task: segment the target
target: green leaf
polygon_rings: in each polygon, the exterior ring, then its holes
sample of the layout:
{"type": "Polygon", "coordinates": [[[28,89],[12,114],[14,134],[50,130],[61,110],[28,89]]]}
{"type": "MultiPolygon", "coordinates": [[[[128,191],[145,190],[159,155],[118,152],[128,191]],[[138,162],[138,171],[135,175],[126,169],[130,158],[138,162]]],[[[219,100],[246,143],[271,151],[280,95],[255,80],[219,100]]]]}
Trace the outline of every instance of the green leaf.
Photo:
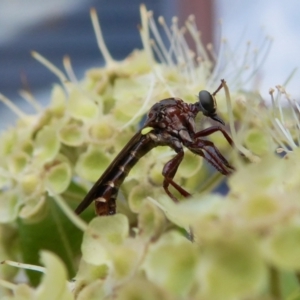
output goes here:
{"type": "MultiPolygon", "coordinates": [[[[62,259],[68,270],[68,278],[72,278],[75,274],[76,267],[75,264],[76,258],[80,253],[80,245],[82,238],[82,232],[73,225],[50,198],[46,199],[50,209],[48,214],[44,219],[37,223],[28,223],[19,218],[18,223],[18,230],[20,238],[20,243],[23,262],[32,264],[39,265],[39,251],[46,249],[57,254],[62,259]]],[[[27,271],[31,284],[36,285],[39,283],[41,275],[39,273],[31,271],[27,271]]]]}

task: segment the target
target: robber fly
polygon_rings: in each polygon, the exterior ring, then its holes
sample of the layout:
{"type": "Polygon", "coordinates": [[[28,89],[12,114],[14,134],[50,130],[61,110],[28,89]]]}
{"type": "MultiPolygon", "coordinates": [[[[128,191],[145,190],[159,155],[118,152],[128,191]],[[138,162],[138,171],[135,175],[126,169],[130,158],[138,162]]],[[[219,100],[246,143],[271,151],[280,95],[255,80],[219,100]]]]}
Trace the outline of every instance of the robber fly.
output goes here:
{"type": "Polygon", "coordinates": [[[223,156],[213,143],[202,138],[215,132],[220,131],[231,146],[233,146],[233,142],[231,138],[221,125],[215,125],[196,132],[195,123],[195,118],[200,111],[206,116],[219,123],[224,126],[223,120],[216,114],[216,104],[215,95],[223,86],[224,79],[216,91],[212,94],[205,90],[199,91],[198,101],[193,104],[185,103],[181,98],[171,98],[165,99],[153,105],[148,114],[144,125],[131,139],[111,163],[106,170],[94,185],[76,209],[74,213],[79,214],[83,211],[94,201],[96,213],[101,216],[104,215],[113,215],[116,211],[116,198],[120,187],[127,175],[139,159],[155,147],[160,146],[169,146],[177,153],[174,157],[164,165],[162,172],[164,177],[163,184],[163,188],[168,195],[174,202],[178,202],[177,198],[170,192],[169,185],[173,186],[182,196],[187,197],[191,195],[173,180],[178,168],[184,157],[183,145],[192,152],[202,157],[218,170],[221,174],[229,175],[234,169],[223,156]]]}

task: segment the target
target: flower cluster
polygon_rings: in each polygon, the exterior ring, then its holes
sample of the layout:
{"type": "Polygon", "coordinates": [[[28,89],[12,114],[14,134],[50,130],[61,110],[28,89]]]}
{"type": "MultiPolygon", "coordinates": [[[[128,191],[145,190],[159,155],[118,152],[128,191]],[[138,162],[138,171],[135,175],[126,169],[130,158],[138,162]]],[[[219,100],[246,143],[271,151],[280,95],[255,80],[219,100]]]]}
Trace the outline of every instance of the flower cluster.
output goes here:
{"type": "MultiPolygon", "coordinates": [[[[271,103],[267,104],[258,94],[243,91],[243,87],[254,75],[269,49],[270,39],[265,39],[260,51],[251,51],[251,45],[247,43],[246,52],[242,59],[230,50],[226,40],[222,42],[217,56],[211,45],[204,47],[192,16],[181,29],[175,17],[169,29],[163,18],[159,17],[160,29],[156,25],[151,12],[141,5],[142,24],[140,30],[144,50],[134,52],[123,61],[114,61],[105,46],[95,11],[91,13],[98,43],[106,63],[104,67],[89,70],[83,80],[78,81],[72,70],[69,59],[64,59],[66,75],[35,51],[32,55],[57,75],[62,83],[54,86],[49,106],[45,109],[32,102],[38,113],[27,116],[0,94],[0,99],[19,115],[18,124],[3,133],[0,139],[0,258],[10,265],[17,265],[9,260],[16,260],[38,265],[38,253],[43,249],[51,250],[41,252],[41,261],[46,268],[24,265],[24,269],[35,269],[44,273],[42,280],[35,274],[28,272],[28,280],[38,288],[8,282],[15,276],[15,269],[4,264],[0,271],[0,285],[4,287],[5,299],[260,299],[298,296],[300,230],[299,175],[295,167],[299,155],[299,105],[279,85],[277,95],[271,90],[271,103]],[[222,135],[217,133],[209,137],[224,156],[228,157],[237,170],[228,180],[228,194],[211,193],[224,179],[222,175],[213,171],[202,159],[187,152],[174,180],[195,196],[176,204],[163,194],[161,169],[174,154],[171,149],[155,148],[135,166],[126,179],[118,198],[118,215],[93,219],[92,208],[82,217],[90,221],[88,225],[73,214],[72,210],[82,199],[86,192],[140,127],[144,116],[153,104],[161,99],[177,96],[188,102],[195,102],[194,94],[203,89],[214,91],[222,77],[226,79],[225,91],[217,94],[218,110],[232,136],[235,148],[230,147],[222,135]],[[194,51],[190,49],[185,36],[188,32],[195,43],[194,51]],[[75,278],[72,284],[66,284],[69,278],[75,278]],[[287,105],[281,104],[285,96],[287,105]]],[[[210,123],[202,116],[200,127],[205,128],[210,123]]]]}

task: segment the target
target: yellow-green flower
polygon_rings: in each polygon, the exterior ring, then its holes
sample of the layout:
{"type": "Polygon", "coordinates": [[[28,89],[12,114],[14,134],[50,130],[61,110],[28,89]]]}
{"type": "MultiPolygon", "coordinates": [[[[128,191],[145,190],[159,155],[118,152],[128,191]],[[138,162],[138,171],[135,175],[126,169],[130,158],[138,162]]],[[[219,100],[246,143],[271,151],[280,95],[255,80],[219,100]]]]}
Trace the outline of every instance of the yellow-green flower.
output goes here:
{"type": "MultiPolygon", "coordinates": [[[[223,40],[217,56],[211,45],[204,47],[193,17],[188,18],[183,29],[174,17],[170,29],[161,16],[158,20],[166,37],[162,39],[152,13],[142,5],[140,31],[143,47],[121,61],[114,60],[105,46],[95,10],[91,12],[98,43],[105,60],[104,67],[88,70],[82,81],[76,81],[69,67],[64,73],[35,51],[33,56],[57,75],[61,83],[53,87],[50,105],[30,116],[23,113],[1,94],[0,98],[19,116],[18,124],[2,133],[0,140],[0,259],[23,261],[32,265],[39,264],[39,251],[46,269],[34,268],[45,273],[42,278],[35,272],[26,272],[29,285],[10,283],[15,273],[7,264],[1,271],[0,284],[6,292],[6,299],[259,299],[265,298],[286,299],[298,294],[300,202],[299,198],[300,178],[298,169],[300,136],[299,131],[299,104],[289,96],[281,86],[277,86],[277,96],[270,90],[271,104],[263,100],[257,92],[245,91],[244,86],[251,78],[266,54],[271,43],[266,39],[265,47],[251,56],[251,44],[241,60],[238,55],[232,55],[227,41],[223,40]],[[174,150],[164,147],[155,148],[132,169],[121,188],[117,202],[119,213],[113,216],[96,217],[91,207],[82,214],[83,221],[72,212],[86,193],[140,127],[147,112],[153,104],[165,98],[179,97],[190,103],[196,102],[198,90],[214,91],[223,77],[227,83],[217,95],[218,111],[226,123],[225,129],[230,133],[235,145],[231,148],[221,133],[215,133],[208,137],[236,169],[227,182],[228,193],[217,194],[216,189],[225,177],[211,170],[204,159],[187,152],[174,180],[193,195],[189,200],[176,194],[180,201],[176,204],[166,196],[162,187],[163,177],[161,173],[164,165],[175,155],[174,150]],[[194,50],[189,49],[187,35],[194,41],[194,50]],[[74,281],[71,290],[67,281],[72,277],[74,281]],[[280,284],[285,286],[281,295],[280,284]]],[[[200,113],[197,119],[197,131],[212,125],[200,113]]],[[[141,133],[147,134],[151,127],[141,133]]]]}

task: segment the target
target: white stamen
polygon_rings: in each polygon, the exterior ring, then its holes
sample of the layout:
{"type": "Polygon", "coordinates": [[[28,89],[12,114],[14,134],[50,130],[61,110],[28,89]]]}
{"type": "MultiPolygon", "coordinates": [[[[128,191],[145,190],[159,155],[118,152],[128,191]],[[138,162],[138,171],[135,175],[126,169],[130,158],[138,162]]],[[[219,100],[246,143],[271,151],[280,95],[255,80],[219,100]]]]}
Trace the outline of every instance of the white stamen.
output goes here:
{"type": "Polygon", "coordinates": [[[27,116],[24,112],[17,107],[13,102],[2,94],[0,92],[0,101],[2,102],[13,112],[21,119],[26,118],[27,116]]]}
{"type": "Polygon", "coordinates": [[[67,79],[63,72],[61,71],[54,65],[48,60],[44,57],[35,51],[32,51],[31,54],[32,56],[47,68],[58,77],[63,84],[67,81],[67,79]]]}
{"type": "Polygon", "coordinates": [[[76,76],[72,67],[71,60],[69,56],[64,56],[63,60],[63,64],[66,72],[70,80],[71,81],[76,84],[78,84],[78,80],[76,76]]]}
{"type": "Polygon", "coordinates": [[[231,104],[231,99],[228,87],[225,81],[223,81],[223,87],[225,91],[226,101],[227,107],[227,111],[229,118],[229,125],[231,134],[236,148],[253,162],[257,162],[259,159],[260,158],[256,156],[243,146],[242,145],[239,141],[237,135],[237,133],[234,126],[234,121],[233,112],[231,104]]]}
{"type": "Polygon", "coordinates": [[[290,109],[293,117],[293,119],[295,126],[294,126],[296,130],[295,130],[297,137],[297,141],[299,147],[300,144],[300,124],[299,119],[296,114],[294,107],[296,107],[295,103],[296,104],[297,103],[296,101],[291,99],[289,95],[286,92],[285,95],[290,105],[290,109]]]}
{"type": "Polygon", "coordinates": [[[275,99],[275,104],[279,111],[280,122],[283,123],[285,123],[283,114],[282,110],[281,101],[280,102],[281,98],[281,94],[282,95],[281,91],[283,90],[281,88],[278,84],[276,87],[278,91],[277,95],[275,99]]]}
{"type": "Polygon", "coordinates": [[[153,49],[155,54],[157,55],[158,59],[161,63],[163,63],[167,64],[167,62],[164,58],[163,55],[157,45],[154,40],[150,40],[150,43],[153,49]]]}
{"type": "Polygon", "coordinates": [[[144,114],[148,106],[148,105],[152,98],[153,93],[156,80],[154,76],[151,76],[151,81],[149,89],[144,102],[143,103],[143,104],[133,117],[126,123],[121,127],[121,131],[122,130],[126,128],[132,124],[137,118],[144,114]]]}
{"type": "Polygon", "coordinates": [[[169,65],[171,65],[172,61],[171,63],[170,57],[164,43],[163,42],[159,33],[157,29],[157,27],[153,19],[152,14],[151,14],[149,18],[149,26],[152,33],[162,54],[164,58],[164,61],[169,65]]]}
{"type": "Polygon", "coordinates": [[[290,133],[282,124],[277,118],[274,119],[276,120],[272,122],[275,127],[276,127],[278,132],[281,133],[282,133],[282,135],[285,139],[289,146],[293,149],[295,149],[297,146],[294,142],[292,137],[290,133]]]}
{"type": "MultiPolygon", "coordinates": [[[[172,36],[168,26],[167,26],[165,21],[163,17],[161,15],[158,20],[162,27],[170,43],[172,39],[172,36]]],[[[169,53],[169,50],[168,51],[169,53]]]]}
{"type": "Polygon", "coordinates": [[[1,286],[10,290],[14,291],[18,286],[17,284],[14,284],[5,280],[1,279],[0,280],[0,286],[1,286]]]}
{"type": "Polygon", "coordinates": [[[98,17],[95,9],[93,7],[90,11],[90,14],[92,22],[96,37],[98,46],[100,51],[102,54],[107,66],[109,67],[115,64],[115,62],[111,56],[108,50],[104,41],[100,25],[98,17]]]}
{"type": "Polygon", "coordinates": [[[283,84],[283,86],[285,86],[286,87],[290,81],[294,76],[298,70],[297,66],[296,68],[293,69],[291,73],[288,77],[283,84]]]}
{"type": "Polygon", "coordinates": [[[150,63],[152,64],[154,61],[153,53],[152,52],[150,42],[149,44],[150,39],[148,23],[148,13],[145,5],[143,3],[141,6],[140,4],[140,9],[141,19],[142,25],[140,29],[140,33],[142,41],[143,47],[148,57],[150,63]]]}
{"type": "Polygon", "coordinates": [[[197,82],[197,81],[194,70],[195,70],[194,54],[190,49],[184,37],[184,33],[185,29],[183,31],[182,29],[178,38],[182,49],[182,55],[185,62],[186,68],[187,77],[190,82],[197,82]]]}
{"type": "Polygon", "coordinates": [[[171,28],[173,33],[174,39],[174,56],[176,60],[176,61],[179,66],[184,64],[182,49],[180,43],[180,37],[181,33],[178,27],[178,23],[176,18],[176,22],[173,22],[173,24],[171,28]]]}
{"type": "Polygon", "coordinates": [[[22,98],[30,104],[37,112],[41,112],[43,109],[41,105],[39,103],[33,96],[31,93],[25,90],[20,90],[19,94],[20,94],[22,98]]]}
{"type": "Polygon", "coordinates": [[[215,84],[219,76],[219,74],[223,73],[224,69],[227,65],[227,63],[225,60],[225,64],[224,64],[222,59],[224,50],[224,46],[227,41],[225,40],[227,39],[222,39],[220,45],[219,51],[216,53],[218,53],[218,57],[216,59],[216,64],[213,69],[211,74],[209,77],[208,84],[207,82],[208,87],[210,87],[215,84]]]}
{"type": "Polygon", "coordinates": [[[3,264],[4,264],[19,268],[24,269],[31,270],[43,273],[46,273],[46,268],[44,267],[39,266],[35,265],[22,263],[9,260],[5,260],[0,263],[3,264]]]}
{"type": "Polygon", "coordinates": [[[205,49],[201,40],[200,34],[195,23],[195,21],[193,17],[189,18],[188,22],[186,22],[186,26],[195,43],[197,52],[197,56],[203,57],[204,60],[210,62],[207,51],[205,49]]]}

